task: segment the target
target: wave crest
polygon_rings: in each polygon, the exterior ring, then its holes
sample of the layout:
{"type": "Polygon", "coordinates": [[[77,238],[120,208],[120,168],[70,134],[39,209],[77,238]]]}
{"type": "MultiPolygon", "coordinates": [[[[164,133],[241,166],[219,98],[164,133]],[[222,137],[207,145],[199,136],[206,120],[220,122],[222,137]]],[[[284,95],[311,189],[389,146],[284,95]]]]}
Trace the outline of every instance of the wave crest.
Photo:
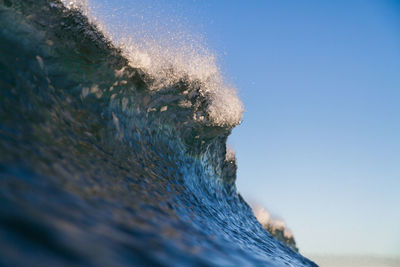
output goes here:
{"type": "MultiPolygon", "coordinates": [[[[79,8],[90,19],[115,46],[119,48],[131,67],[136,69],[140,69],[147,75],[148,89],[155,91],[161,91],[173,87],[182,82],[186,83],[188,89],[180,93],[185,96],[196,90],[202,98],[208,101],[205,112],[208,118],[204,116],[193,116],[194,120],[201,123],[232,128],[242,121],[243,105],[238,96],[236,89],[225,81],[214,54],[203,46],[196,38],[192,38],[183,32],[169,32],[166,37],[155,36],[151,33],[144,33],[140,36],[129,36],[129,25],[120,26],[117,31],[111,30],[102,22],[100,17],[93,12],[86,0],[63,0],[64,5],[68,8],[79,8]]],[[[189,102],[184,98],[180,105],[187,107],[189,102]]]]}

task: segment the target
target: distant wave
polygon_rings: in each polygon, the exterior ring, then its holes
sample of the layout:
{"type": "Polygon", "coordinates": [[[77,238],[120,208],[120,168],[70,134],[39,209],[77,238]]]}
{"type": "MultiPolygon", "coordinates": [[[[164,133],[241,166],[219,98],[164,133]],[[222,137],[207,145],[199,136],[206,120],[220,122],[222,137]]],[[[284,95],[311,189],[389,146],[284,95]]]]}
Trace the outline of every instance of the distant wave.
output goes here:
{"type": "Polygon", "coordinates": [[[262,226],[266,230],[274,237],[278,240],[282,242],[294,250],[298,252],[298,248],[292,232],[286,225],[285,221],[281,219],[272,218],[270,214],[266,209],[259,205],[254,205],[253,203],[252,208],[255,216],[262,226]]]}
{"type": "Polygon", "coordinates": [[[226,146],[226,140],[233,127],[241,122],[243,107],[234,90],[225,83],[213,55],[188,47],[161,46],[153,41],[137,43],[131,37],[115,41],[90,14],[90,6],[83,1],[17,0],[0,0],[0,248],[0,266],[48,265],[111,266],[142,265],[215,265],[314,266],[316,265],[275,239],[261,227],[247,204],[236,191],[235,183],[237,166],[235,156],[226,146]]]}

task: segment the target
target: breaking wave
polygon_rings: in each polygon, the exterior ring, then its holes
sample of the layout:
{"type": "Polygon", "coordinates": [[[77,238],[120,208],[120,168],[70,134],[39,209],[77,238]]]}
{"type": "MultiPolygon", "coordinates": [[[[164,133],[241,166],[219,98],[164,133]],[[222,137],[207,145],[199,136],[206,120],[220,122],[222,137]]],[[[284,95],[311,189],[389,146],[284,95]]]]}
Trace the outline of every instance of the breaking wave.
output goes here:
{"type": "Polygon", "coordinates": [[[236,160],[233,152],[226,148],[226,141],[233,127],[241,122],[243,108],[235,90],[224,81],[214,56],[205,49],[185,43],[181,45],[160,43],[154,40],[138,40],[128,37],[116,38],[92,15],[88,4],[81,1],[19,0],[0,0],[0,248],[0,266],[50,265],[120,266],[131,265],[225,265],[312,266],[316,265],[287,246],[273,238],[257,221],[248,205],[235,190],[236,160]]]}

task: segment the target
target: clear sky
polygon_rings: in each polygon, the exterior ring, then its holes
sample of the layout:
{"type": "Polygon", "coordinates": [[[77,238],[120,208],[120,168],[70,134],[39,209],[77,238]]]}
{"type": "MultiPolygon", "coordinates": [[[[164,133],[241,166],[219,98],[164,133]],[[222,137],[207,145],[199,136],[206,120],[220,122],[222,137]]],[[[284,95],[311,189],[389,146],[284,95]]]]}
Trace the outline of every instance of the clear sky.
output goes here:
{"type": "Polygon", "coordinates": [[[142,13],[150,21],[184,27],[202,34],[211,49],[215,50],[227,79],[237,87],[246,109],[243,123],[234,130],[229,142],[236,152],[239,165],[237,187],[246,199],[257,202],[284,219],[293,231],[302,253],[400,255],[400,2],[379,0],[371,1],[143,1],[91,0],[95,3],[106,2],[102,7],[124,7],[124,12],[134,12],[136,17],[142,13]]]}

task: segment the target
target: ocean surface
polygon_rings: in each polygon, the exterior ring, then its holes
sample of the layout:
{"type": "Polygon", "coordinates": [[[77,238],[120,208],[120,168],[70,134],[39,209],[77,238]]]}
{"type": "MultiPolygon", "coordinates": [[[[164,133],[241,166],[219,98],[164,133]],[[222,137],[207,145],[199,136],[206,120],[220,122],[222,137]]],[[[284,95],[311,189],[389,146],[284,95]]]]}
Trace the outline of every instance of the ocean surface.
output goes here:
{"type": "Polygon", "coordinates": [[[136,45],[134,39],[117,43],[88,16],[83,5],[79,6],[70,1],[30,0],[0,0],[0,266],[316,266],[315,264],[272,237],[255,218],[250,207],[237,192],[235,184],[237,166],[234,153],[227,148],[226,141],[232,129],[240,122],[243,108],[234,90],[224,83],[212,57],[180,48],[170,53],[158,54],[154,46],[136,45]],[[175,55],[181,52],[187,56],[181,59],[175,55]]]}

